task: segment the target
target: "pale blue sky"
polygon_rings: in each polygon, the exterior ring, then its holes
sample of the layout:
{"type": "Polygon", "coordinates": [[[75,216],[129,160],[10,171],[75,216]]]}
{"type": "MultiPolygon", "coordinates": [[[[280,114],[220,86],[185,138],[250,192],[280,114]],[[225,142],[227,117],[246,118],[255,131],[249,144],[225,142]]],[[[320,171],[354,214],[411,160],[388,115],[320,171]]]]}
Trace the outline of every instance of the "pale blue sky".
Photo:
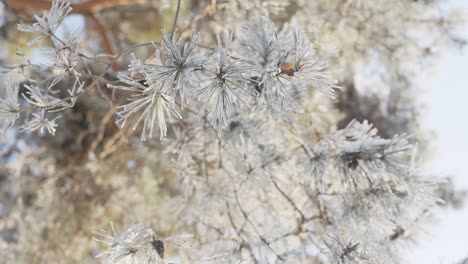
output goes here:
{"type": "MultiPolygon", "coordinates": [[[[468,97],[468,49],[463,54],[455,51],[448,52],[442,57],[435,70],[435,74],[424,76],[422,82],[426,84],[428,91],[424,98],[428,111],[423,114],[425,127],[434,130],[437,135],[433,142],[434,151],[433,158],[424,170],[433,174],[452,177],[458,189],[468,189],[468,97]]],[[[468,207],[466,203],[462,210],[444,210],[438,214],[439,220],[427,230],[428,234],[420,239],[420,246],[412,254],[412,263],[422,263],[426,264],[437,263],[451,263],[464,257],[468,257],[468,207]]]]}

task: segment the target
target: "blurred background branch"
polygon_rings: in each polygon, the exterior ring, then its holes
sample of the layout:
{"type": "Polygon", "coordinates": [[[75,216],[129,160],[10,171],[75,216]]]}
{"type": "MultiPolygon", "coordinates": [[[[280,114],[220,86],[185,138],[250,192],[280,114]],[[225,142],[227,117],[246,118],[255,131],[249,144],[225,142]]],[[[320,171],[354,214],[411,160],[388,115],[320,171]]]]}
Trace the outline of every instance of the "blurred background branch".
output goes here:
{"type": "MultiPolygon", "coordinates": [[[[105,9],[112,8],[118,6],[125,6],[145,3],[147,0],[90,0],[85,2],[79,3],[71,4],[72,9],[73,7],[72,13],[87,14],[99,12],[105,9]]],[[[51,2],[47,0],[4,0],[3,2],[11,9],[23,15],[34,15],[31,11],[36,10],[45,10],[50,8],[51,2]]]]}

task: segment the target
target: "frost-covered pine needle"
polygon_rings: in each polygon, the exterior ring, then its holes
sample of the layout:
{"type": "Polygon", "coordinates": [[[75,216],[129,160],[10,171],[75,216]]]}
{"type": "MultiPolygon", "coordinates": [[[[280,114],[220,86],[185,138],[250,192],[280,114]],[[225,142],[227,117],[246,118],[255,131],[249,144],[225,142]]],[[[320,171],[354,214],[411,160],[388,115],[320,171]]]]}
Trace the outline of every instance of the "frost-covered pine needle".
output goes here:
{"type": "Polygon", "coordinates": [[[243,43],[248,49],[246,55],[256,67],[259,73],[261,82],[258,84],[259,99],[262,100],[272,109],[279,112],[286,111],[293,109],[296,103],[301,100],[301,92],[309,85],[332,97],[334,96],[334,90],[336,88],[336,82],[327,70],[327,64],[317,58],[314,58],[314,47],[302,31],[296,28],[286,27],[278,33],[274,24],[267,17],[257,16],[252,23],[247,23],[244,27],[243,43]]]}
{"type": "Polygon", "coordinates": [[[65,73],[70,73],[76,77],[78,77],[81,75],[76,68],[79,63],[79,51],[78,30],[73,31],[65,30],[63,36],[60,40],[54,37],[52,40],[54,48],[49,50],[46,54],[53,63],[53,67],[61,70],[65,73]]]}
{"type": "Polygon", "coordinates": [[[40,114],[38,113],[33,113],[33,118],[27,123],[22,126],[21,127],[23,131],[34,132],[32,131],[39,130],[42,135],[46,129],[50,135],[55,135],[57,125],[55,121],[55,120],[59,118],[60,116],[55,117],[51,120],[45,118],[45,112],[43,109],[40,114]]]}
{"type": "Polygon", "coordinates": [[[178,248],[193,248],[192,244],[186,242],[188,238],[192,238],[192,235],[185,235],[163,238],[157,237],[151,228],[147,228],[140,224],[133,225],[120,234],[117,233],[112,222],[111,223],[111,234],[105,230],[95,233],[96,237],[93,240],[106,244],[109,248],[95,257],[102,259],[104,263],[115,264],[133,264],[137,263],[154,264],[166,264],[165,258],[166,246],[172,246],[178,248]]]}
{"type": "Polygon", "coordinates": [[[51,5],[51,9],[43,12],[42,16],[35,15],[34,18],[38,21],[31,26],[21,24],[17,26],[20,31],[39,34],[42,35],[37,37],[28,43],[28,45],[32,45],[38,41],[49,36],[54,36],[55,32],[60,25],[63,21],[66,16],[70,13],[72,9],[68,1],[60,0],[54,0],[51,5]]]}
{"type": "Polygon", "coordinates": [[[118,235],[112,222],[111,225],[111,233],[104,230],[95,233],[97,237],[93,239],[97,241],[108,245],[108,249],[95,257],[100,258],[106,263],[121,264],[129,264],[138,263],[138,258],[137,254],[142,247],[145,240],[151,233],[151,229],[145,228],[142,224],[133,225],[128,229],[120,234],[118,235]]]}
{"type": "Polygon", "coordinates": [[[175,35],[171,38],[172,35],[163,30],[163,40],[160,42],[162,47],[161,52],[163,56],[162,59],[158,56],[149,63],[138,63],[130,65],[130,69],[139,71],[145,77],[146,81],[149,85],[156,84],[162,84],[163,91],[173,97],[179,97],[181,101],[181,107],[191,103],[191,96],[195,87],[197,87],[199,80],[197,73],[201,68],[206,59],[205,57],[195,52],[198,44],[198,34],[192,33],[190,41],[186,43],[181,40],[176,41],[175,35]]]}
{"type": "Polygon", "coordinates": [[[155,127],[158,126],[160,133],[160,139],[164,138],[167,134],[167,119],[180,119],[181,115],[177,111],[173,96],[164,93],[162,85],[148,87],[141,83],[125,75],[120,75],[119,78],[120,82],[129,86],[108,85],[109,88],[131,91],[132,95],[128,100],[131,101],[124,105],[118,106],[118,118],[117,123],[120,127],[124,127],[131,116],[136,115],[140,113],[138,118],[131,129],[135,130],[143,121],[143,126],[141,134],[141,139],[145,141],[148,137],[152,138],[155,132],[155,127]]]}
{"type": "Polygon", "coordinates": [[[240,102],[243,102],[242,97],[249,93],[247,86],[249,80],[244,76],[251,68],[248,63],[232,60],[230,54],[230,44],[232,40],[232,35],[224,34],[217,36],[218,46],[216,50],[216,54],[217,58],[215,63],[207,63],[205,66],[207,77],[202,80],[198,89],[196,90],[195,95],[202,103],[202,107],[199,111],[199,115],[203,115],[208,107],[213,120],[212,121],[213,126],[219,130],[228,125],[228,121],[231,115],[238,111],[240,102]],[[207,106],[211,103],[212,106],[207,106]]]}
{"type": "Polygon", "coordinates": [[[40,109],[47,109],[50,111],[59,111],[64,109],[70,106],[68,103],[62,100],[51,95],[50,90],[51,87],[44,92],[39,86],[35,85],[23,85],[28,90],[22,94],[23,98],[30,104],[40,109]]]}
{"type": "Polygon", "coordinates": [[[15,122],[19,117],[19,104],[18,99],[19,85],[11,76],[7,78],[7,83],[3,94],[3,98],[0,96],[0,134],[4,134],[9,127],[13,126],[15,122]]]}

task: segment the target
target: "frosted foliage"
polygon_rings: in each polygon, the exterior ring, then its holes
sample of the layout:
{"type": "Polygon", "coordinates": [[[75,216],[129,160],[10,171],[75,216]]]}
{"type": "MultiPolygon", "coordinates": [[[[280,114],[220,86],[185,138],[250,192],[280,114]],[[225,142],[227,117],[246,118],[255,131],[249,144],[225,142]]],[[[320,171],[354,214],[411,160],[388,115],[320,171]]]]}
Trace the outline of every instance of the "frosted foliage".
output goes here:
{"type": "Polygon", "coordinates": [[[13,263],[115,263],[119,264],[218,263],[405,263],[404,257],[426,229],[437,206],[462,206],[463,195],[449,182],[419,170],[431,147],[428,133],[420,129],[418,105],[415,100],[418,90],[412,80],[415,73],[435,59],[435,51],[451,44],[463,45],[455,29],[464,23],[455,15],[438,8],[439,1],[362,0],[358,1],[282,1],[262,0],[240,1],[173,1],[72,1],[30,2],[35,5],[49,5],[50,9],[31,18],[32,7],[24,10],[7,0],[5,26],[19,23],[20,33],[2,35],[0,42],[14,43],[18,48],[1,59],[0,123],[0,260],[13,263]],[[71,12],[86,23],[78,30],[69,28],[71,12]],[[149,37],[159,36],[161,41],[142,42],[149,37]],[[175,25],[167,31],[162,28],[168,25],[175,25]]]}
{"type": "Polygon", "coordinates": [[[37,22],[36,22],[31,26],[21,24],[17,27],[21,31],[35,33],[41,35],[37,37],[28,43],[28,45],[32,45],[36,42],[51,35],[55,34],[57,29],[63,21],[65,17],[71,10],[70,3],[66,1],[56,1],[58,0],[52,2],[51,10],[44,11],[42,16],[35,15],[34,17],[37,22]]]}
{"type": "Polygon", "coordinates": [[[119,110],[117,123],[121,128],[125,125],[129,117],[142,110],[140,116],[133,126],[133,131],[143,120],[143,131],[140,138],[144,141],[147,137],[152,138],[154,133],[155,122],[159,126],[160,134],[160,138],[165,137],[167,133],[166,118],[182,118],[175,108],[174,97],[164,93],[161,85],[148,87],[126,76],[118,76],[121,82],[131,86],[118,86],[110,85],[107,87],[111,88],[131,91],[135,93],[127,104],[118,107],[119,110]]]}
{"type": "Polygon", "coordinates": [[[41,112],[41,114],[35,113],[31,115],[33,115],[33,119],[32,119],[26,124],[22,126],[23,130],[31,132],[36,130],[40,130],[41,133],[44,133],[44,129],[46,129],[47,130],[49,134],[55,135],[56,128],[57,124],[56,124],[55,120],[60,117],[60,116],[53,118],[55,119],[50,120],[44,117],[44,112],[41,112]]]}
{"type": "Polygon", "coordinates": [[[19,118],[19,110],[18,95],[19,87],[18,83],[11,79],[8,79],[8,82],[3,93],[3,97],[0,98],[0,131],[3,135],[9,127],[13,126],[17,118],[19,118]]]}
{"type": "Polygon", "coordinates": [[[120,234],[117,233],[113,224],[111,222],[111,233],[104,230],[95,233],[97,237],[95,240],[108,245],[109,249],[101,253],[96,257],[104,259],[104,263],[166,263],[164,260],[166,245],[177,247],[184,247],[189,248],[193,246],[183,241],[186,236],[182,236],[179,238],[174,237],[158,238],[150,228],[146,228],[139,224],[130,226],[129,228],[120,234]]]}

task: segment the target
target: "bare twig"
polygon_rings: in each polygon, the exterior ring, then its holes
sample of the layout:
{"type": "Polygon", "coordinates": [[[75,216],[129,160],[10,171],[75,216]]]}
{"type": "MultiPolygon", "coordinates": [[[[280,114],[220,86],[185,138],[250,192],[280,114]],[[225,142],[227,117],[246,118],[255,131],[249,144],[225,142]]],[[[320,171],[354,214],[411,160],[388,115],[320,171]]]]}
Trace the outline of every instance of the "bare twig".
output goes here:
{"type": "Polygon", "coordinates": [[[176,13],[175,15],[173,24],[171,32],[171,39],[172,39],[174,35],[177,22],[179,14],[180,8],[180,6],[181,0],[178,0],[177,2],[176,13]]]}

